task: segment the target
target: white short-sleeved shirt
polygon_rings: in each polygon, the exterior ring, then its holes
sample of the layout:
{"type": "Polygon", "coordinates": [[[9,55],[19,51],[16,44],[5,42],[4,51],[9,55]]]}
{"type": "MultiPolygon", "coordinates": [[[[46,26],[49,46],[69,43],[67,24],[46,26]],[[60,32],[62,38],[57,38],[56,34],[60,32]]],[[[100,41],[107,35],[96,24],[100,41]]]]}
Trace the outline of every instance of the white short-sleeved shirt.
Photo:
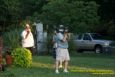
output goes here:
{"type": "Polygon", "coordinates": [[[27,32],[28,31],[24,30],[21,35],[22,37],[22,47],[33,47],[34,45],[34,41],[33,34],[31,32],[29,33],[27,38],[25,39],[27,32]]]}

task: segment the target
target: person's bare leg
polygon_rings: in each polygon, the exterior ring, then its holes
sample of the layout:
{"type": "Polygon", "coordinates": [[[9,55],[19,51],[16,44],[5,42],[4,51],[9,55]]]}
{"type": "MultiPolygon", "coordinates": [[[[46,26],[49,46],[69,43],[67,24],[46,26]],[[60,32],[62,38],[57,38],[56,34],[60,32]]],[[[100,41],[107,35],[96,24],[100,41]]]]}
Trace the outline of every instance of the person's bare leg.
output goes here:
{"type": "Polygon", "coordinates": [[[60,60],[59,63],[59,68],[62,68],[62,60],[60,60]]]}
{"type": "Polygon", "coordinates": [[[56,61],[55,64],[55,72],[58,73],[59,73],[59,69],[58,71],[59,67],[58,69],[59,63],[59,61],[56,61]]]}
{"type": "Polygon", "coordinates": [[[64,61],[64,72],[68,72],[68,61],[64,61]]]}

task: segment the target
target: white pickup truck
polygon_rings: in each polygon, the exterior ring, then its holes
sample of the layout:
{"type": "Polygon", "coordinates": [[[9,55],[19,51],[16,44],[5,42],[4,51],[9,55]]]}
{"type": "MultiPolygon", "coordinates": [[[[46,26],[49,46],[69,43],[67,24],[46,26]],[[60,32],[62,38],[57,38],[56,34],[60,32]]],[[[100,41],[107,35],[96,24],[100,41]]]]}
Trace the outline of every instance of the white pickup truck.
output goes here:
{"type": "Polygon", "coordinates": [[[98,53],[109,52],[112,48],[115,49],[115,42],[110,40],[105,40],[101,38],[103,37],[99,34],[95,33],[84,33],[79,35],[78,35],[76,39],[74,41],[76,45],[77,50],[78,52],[89,51],[95,51],[95,53],[98,53]]]}

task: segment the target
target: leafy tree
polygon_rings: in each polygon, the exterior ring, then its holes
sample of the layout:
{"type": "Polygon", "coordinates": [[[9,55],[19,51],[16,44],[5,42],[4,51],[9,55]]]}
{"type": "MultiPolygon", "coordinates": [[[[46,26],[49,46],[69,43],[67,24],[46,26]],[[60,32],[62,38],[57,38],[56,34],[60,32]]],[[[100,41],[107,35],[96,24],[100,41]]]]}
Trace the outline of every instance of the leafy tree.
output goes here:
{"type": "Polygon", "coordinates": [[[21,18],[24,19],[28,18],[28,16],[32,17],[34,14],[35,13],[37,12],[39,14],[41,11],[42,6],[48,2],[45,0],[20,0],[21,6],[20,5],[21,9],[21,18]]]}
{"type": "Polygon", "coordinates": [[[94,27],[98,25],[99,21],[99,16],[97,15],[98,5],[93,1],[87,2],[81,1],[67,2],[70,0],[51,0],[50,2],[43,7],[43,11],[39,17],[42,22],[49,25],[51,30],[51,27],[52,29],[54,25],[57,25],[62,24],[69,27],[69,29],[73,32],[82,32],[91,31],[94,27]]]}
{"type": "Polygon", "coordinates": [[[46,2],[46,0],[0,0],[0,23],[1,27],[0,25],[0,31],[3,31],[10,30],[10,28],[15,28],[17,24],[18,26],[20,22],[24,22],[22,21],[26,19],[31,19],[35,12],[40,13],[41,12],[41,8],[46,2]]]}
{"type": "Polygon", "coordinates": [[[115,25],[114,21],[110,21],[112,22],[109,22],[108,27],[109,25],[108,32],[106,32],[110,35],[113,40],[115,40],[115,36],[114,38],[115,34],[115,25]]]}
{"type": "Polygon", "coordinates": [[[1,27],[0,25],[1,30],[8,27],[8,25],[12,24],[12,23],[16,22],[20,14],[20,6],[19,8],[20,5],[19,0],[0,0],[0,23],[1,27]]]}
{"type": "Polygon", "coordinates": [[[0,6],[1,4],[0,8],[0,12],[1,16],[0,17],[0,21],[9,19],[9,20],[17,17],[14,17],[17,15],[18,17],[19,11],[19,6],[20,4],[18,0],[0,0],[0,6]]]}

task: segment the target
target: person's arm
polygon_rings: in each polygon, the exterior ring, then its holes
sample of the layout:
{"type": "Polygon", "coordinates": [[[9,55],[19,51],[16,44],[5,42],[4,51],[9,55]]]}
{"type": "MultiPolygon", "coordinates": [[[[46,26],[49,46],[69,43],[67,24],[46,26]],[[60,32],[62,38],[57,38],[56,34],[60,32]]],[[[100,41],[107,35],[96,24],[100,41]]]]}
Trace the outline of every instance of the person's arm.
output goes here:
{"type": "Polygon", "coordinates": [[[61,35],[63,34],[59,33],[58,36],[61,41],[64,42],[67,40],[67,34],[61,35]]]}
{"type": "Polygon", "coordinates": [[[30,32],[31,31],[26,31],[25,40],[27,38],[30,32]]]}
{"type": "Polygon", "coordinates": [[[68,40],[69,39],[69,35],[66,31],[64,34],[64,40],[68,40]]]}
{"type": "Polygon", "coordinates": [[[65,33],[63,38],[63,42],[66,41],[67,41],[68,35],[69,34],[65,33]]]}

